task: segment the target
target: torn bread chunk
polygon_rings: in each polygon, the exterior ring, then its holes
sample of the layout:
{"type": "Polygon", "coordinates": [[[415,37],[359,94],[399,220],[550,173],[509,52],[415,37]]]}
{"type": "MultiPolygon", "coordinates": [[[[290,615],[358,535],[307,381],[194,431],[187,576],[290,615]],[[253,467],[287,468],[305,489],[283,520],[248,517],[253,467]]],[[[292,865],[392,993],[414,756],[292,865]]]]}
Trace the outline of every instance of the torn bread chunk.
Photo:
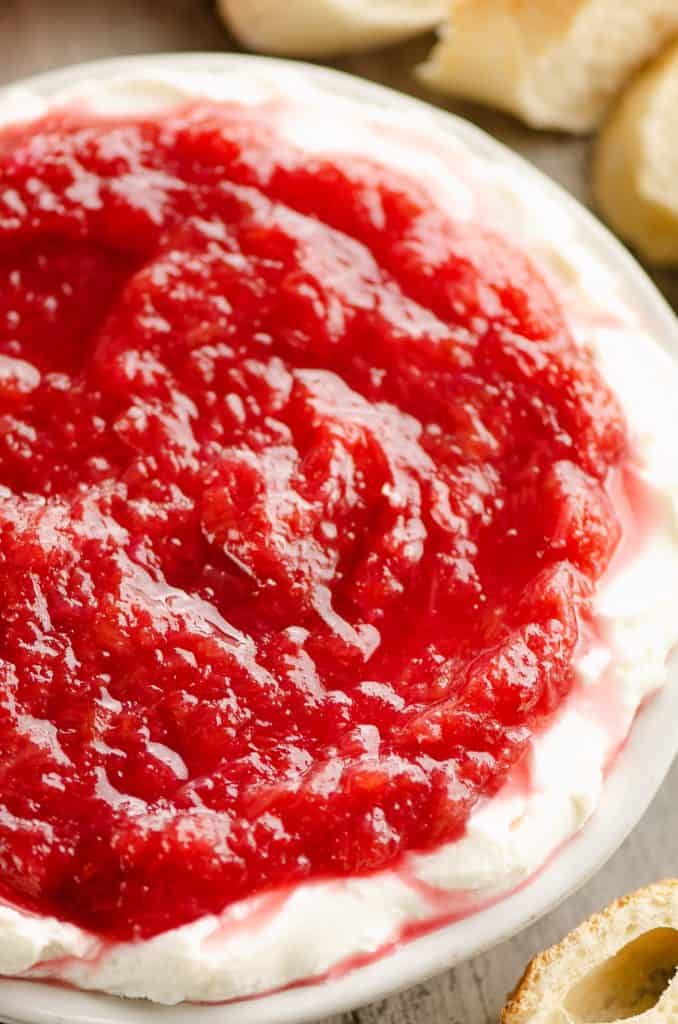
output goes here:
{"type": "Polygon", "coordinates": [[[594,192],[599,208],[614,229],[648,261],[660,265],[678,265],[678,41],[633,81],[614,110],[598,141],[594,163],[594,192]]]}
{"type": "Polygon", "coordinates": [[[559,944],[540,954],[532,961],[502,1013],[501,1024],[600,1024],[619,1021],[661,1024],[678,1021],[678,880],[668,880],[651,885],[617,901],[579,926],[559,944]]]}
{"type": "Polygon", "coordinates": [[[241,43],[252,50],[296,56],[327,57],[342,53],[363,51],[396,42],[428,30],[444,20],[448,5],[446,0],[320,0],[248,0],[219,0],[219,8],[228,26],[241,43]]]}
{"type": "Polygon", "coordinates": [[[585,133],[596,128],[615,94],[634,71],[655,54],[678,29],[678,2],[672,0],[571,0],[451,0],[447,25],[442,28],[440,41],[425,64],[419,68],[421,76],[431,87],[506,110],[533,126],[585,133]]]}

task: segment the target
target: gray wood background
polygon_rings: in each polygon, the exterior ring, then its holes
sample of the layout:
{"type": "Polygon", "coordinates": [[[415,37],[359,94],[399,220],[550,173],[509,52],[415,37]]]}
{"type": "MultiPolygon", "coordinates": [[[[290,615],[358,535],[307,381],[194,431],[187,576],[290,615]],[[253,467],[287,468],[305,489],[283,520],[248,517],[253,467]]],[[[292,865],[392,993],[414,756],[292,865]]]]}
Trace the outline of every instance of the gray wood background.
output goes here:
{"type": "MultiPolygon", "coordinates": [[[[516,938],[441,977],[392,998],[341,1017],[330,1018],[322,1024],[496,1024],[504,998],[533,954],[553,943],[579,921],[620,894],[651,881],[678,874],[678,762],[648,813],[615,857],[585,888],[545,919],[516,938]]],[[[232,50],[235,46],[215,17],[210,0],[0,0],[0,83],[67,64],[109,56],[169,51],[232,50]]],[[[590,143],[554,134],[532,132],[506,117],[463,104],[441,104],[468,117],[529,159],[587,203],[590,143]]],[[[406,46],[336,62],[342,68],[436,102],[435,98],[416,86],[409,70],[426,52],[431,40],[422,39],[406,46]]],[[[654,278],[678,311],[678,274],[664,272],[654,278]]]]}

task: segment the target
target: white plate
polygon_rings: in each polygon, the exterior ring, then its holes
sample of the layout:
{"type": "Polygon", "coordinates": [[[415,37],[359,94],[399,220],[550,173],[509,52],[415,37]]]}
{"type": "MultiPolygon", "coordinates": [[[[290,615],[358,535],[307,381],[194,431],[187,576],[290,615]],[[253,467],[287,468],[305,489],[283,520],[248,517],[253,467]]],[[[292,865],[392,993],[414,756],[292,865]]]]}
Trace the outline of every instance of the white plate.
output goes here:
{"type": "MultiPolygon", "coordinates": [[[[212,1024],[296,1024],[357,1007],[428,978],[507,939],[534,922],[581,886],[609,859],[641,817],[659,787],[678,749],[678,659],[673,659],[670,684],[640,712],[629,739],[606,782],[600,806],[586,826],[527,886],[486,910],[407,943],[373,963],[340,978],[224,1005],[167,1007],[70,990],[56,985],[0,979],[0,1019],[21,1024],[212,1024]]],[[[412,113],[424,109],[442,135],[455,136],[482,158],[519,170],[527,187],[556,203],[575,222],[580,239],[624,284],[624,298],[642,320],[648,332],[678,357],[678,323],[666,303],[630,255],[582,206],[520,158],[467,122],[384,88],[327,69],[296,64],[318,89],[387,109],[412,113]]],[[[284,62],[264,58],[209,54],[130,58],[87,64],[37,77],[23,84],[46,96],[94,75],[100,81],[108,76],[173,68],[215,70],[248,64],[265,65],[269,73],[284,62]]]]}

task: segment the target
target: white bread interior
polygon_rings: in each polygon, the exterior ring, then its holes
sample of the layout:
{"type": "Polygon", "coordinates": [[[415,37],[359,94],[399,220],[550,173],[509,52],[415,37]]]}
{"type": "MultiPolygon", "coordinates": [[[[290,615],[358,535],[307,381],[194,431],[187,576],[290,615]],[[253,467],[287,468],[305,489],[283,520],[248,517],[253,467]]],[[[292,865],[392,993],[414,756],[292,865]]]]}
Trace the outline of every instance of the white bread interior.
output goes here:
{"type": "Polygon", "coordinates": [[[635,79],[622,96],[602,132],[596,148],[593,176],[595,197],[600,209],[613,228],[649,261],[658,264],[678,266],[678,41],[635,79]]]}
{"type": "Polygon", "coordinates": [[[424,80],[432,87],[509,111],[535,127],[561,129],[576,133],[587,133],[597,126],[617,91],[634,71],[657,52],[671,36],[678,33],[678,0],[450,0],[448,21],[432,54],[419,70],[424,80]]]}
{"type": "Polygon", "coordinates": [[[647,887],[619,900],[583,923],[560,943],[534,959],[502,1013],[501,1024],[609,1024],[620,1020],[630,1024],[675,1024],[678,1020],[678,978],[674,975],[678,964],[678,880],[668,880],[647,887]]]}
{"type": "Polygon", "coordinates": [[[239,41],[250,49],[293,56],[329,57],[342,53],[366,50],[398,41],[428,30],[445,19],[447,0],[219,0],[219,8],[227,24],[239,41]]]}

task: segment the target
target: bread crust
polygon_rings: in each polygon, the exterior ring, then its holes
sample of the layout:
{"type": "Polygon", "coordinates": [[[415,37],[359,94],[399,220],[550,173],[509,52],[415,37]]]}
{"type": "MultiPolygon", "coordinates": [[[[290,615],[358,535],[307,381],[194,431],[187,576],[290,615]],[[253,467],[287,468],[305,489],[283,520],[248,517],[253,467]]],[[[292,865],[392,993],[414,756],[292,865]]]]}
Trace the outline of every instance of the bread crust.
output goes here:
{"type": "MultiPolygon", "coordinates": [[[[500,1024],[540,1024],[559,1019],[551,1015],[561,1008],[563,1022],[572,1019],[564,1010],[565,1000],[579,982],[641,936],[657,929],[675,929],[678,943],[678,879],[667,879],[620,898],[603,910],[591,916],[556,945],[536,956],[528,965],[502,1012],[500,1024]]],[[[673,980],[657,1004],[657,1012],[662,1015],[667,1008],[669,1015],[652,1017],[643,1012],[643,1022],[676,1020],[668,1006],[678,1008],[678,981],[673,980]]]]}

